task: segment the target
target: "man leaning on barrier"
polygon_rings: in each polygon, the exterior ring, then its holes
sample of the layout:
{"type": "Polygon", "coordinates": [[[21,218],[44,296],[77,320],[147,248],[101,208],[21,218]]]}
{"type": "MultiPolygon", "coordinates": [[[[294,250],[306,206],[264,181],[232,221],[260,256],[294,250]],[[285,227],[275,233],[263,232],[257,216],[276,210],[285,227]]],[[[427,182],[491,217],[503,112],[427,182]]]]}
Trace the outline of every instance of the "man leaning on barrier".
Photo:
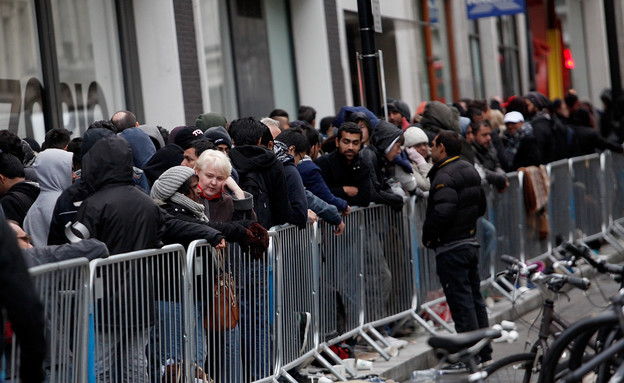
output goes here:
{"type": "MultiPolygon", "coordinates": [[[[432,142],[432,158],[435,164],[429,174],[431,185],[425,221],[423,227],[422,240],[424,245],[435,250],[437,272],[445,294],[457,332],[465,332],[489,326],[487,313],[480,289],[478,244],[475,237],[477,219],[485,213],[486,205],[485,193],[481,187],[481,179],[475,168],[467,162],[459,159],[462,145],[457,133],[441,130],[432,142]]],[[[480,352],[481,362],[491,361],[492,350],[489,345],[480,352]]]]}
{"type": "Polygon", "coordinates": [[[361,148],[362,130],[357,124],[350,122],[345,122],[339,127],[336,139],[336,144],[337,150],[329,154],[319,157],[315,162],[321,169],[322,176],[333,195],[346,200],[349,206],[357,206],[364,207],[368,206],[371,201],[370,168],[360,160],[359,153],[361,148]]]}

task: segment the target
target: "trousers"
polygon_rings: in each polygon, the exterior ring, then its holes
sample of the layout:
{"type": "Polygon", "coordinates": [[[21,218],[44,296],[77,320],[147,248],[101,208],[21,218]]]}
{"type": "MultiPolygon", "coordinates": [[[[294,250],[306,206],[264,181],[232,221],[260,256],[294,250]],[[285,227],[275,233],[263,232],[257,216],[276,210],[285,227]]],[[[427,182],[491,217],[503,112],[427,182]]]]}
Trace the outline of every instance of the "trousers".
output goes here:
{"type": "MultiPolygon", "coordinates": [[[[471,245],[465,245],[436,255],[436,263],[437,273],[443,288],[456,329],[458,333],[489,327],[488,318],[485,303],[480,290],[479,263],[479,254],[478,247],[471,245]]],[[[492,349],[489,344],[480,352],[481,362],[491,360],[492,349]]]]}

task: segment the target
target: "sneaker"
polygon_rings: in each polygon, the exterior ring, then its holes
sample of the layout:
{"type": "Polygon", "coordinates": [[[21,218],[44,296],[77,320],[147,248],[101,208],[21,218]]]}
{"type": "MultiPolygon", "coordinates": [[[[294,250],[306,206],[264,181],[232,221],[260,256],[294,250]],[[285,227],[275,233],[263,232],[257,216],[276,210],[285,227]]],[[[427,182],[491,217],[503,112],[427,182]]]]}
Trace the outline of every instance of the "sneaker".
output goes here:
{"type": "Polygon", "coordinates": [[[298,312],[299,331],[299,335],[301,344],[300,354],[303,354],[306,347],[311,319],[311,314],[308,312],[298,312]]]}
{"type": "Polygon", "coordinates": [[[460,361],[452,364],[449,364],[441,368],[440,370],[445,372],[446,373],[468,373],[469,369],[467,365],[463,362],[460,361]]]}
{"type": "Polygon", "coordinates": [[[482,362],[478,364],[478,368],[481,369],[485,368],[489,366],[494,362],[492,361],[494,360],[490,359],[489,360],[482,362]]]}

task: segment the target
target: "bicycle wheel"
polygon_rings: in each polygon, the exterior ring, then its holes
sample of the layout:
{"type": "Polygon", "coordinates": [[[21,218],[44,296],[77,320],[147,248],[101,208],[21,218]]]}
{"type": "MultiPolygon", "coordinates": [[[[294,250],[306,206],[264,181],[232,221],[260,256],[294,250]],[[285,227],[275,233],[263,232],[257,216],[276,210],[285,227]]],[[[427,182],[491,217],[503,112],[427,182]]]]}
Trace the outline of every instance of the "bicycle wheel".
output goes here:
{"type": "Polygon", "coordinates": [[[552,344],[549,350],[544,356],[542,363],[542,368],[539,378],[539,383],[549,383],[559,381],[578,367],[581,359],[583,365],[589,360],[599,354],[591,354],[588,352],[580,359],[581,353],[577,350],[571,353],[567,350],[574,349],[575,341],[577,344],[585,344],[589,334],[597,334],[601,329],[608,328],[615,328],[618,323],[618,318],[614,312],[607,311],[595,317],[582,320],[575,323],[563,332],[552,344]],[[569,359],[572,354],[572,360],[569,359]]]}
{"type": "MultiPolygon", "coordinates": [[[[622,373],[621,366],[624,366],[624,356],[621,351],[620,353],[615,353],[607,362],[600,365],[597,369],[597,382],[604,382],[611,381],[608,379],[612,379],[615,381],[623,381],[619,379],[622,373]]],[[[604,339],[603,349],[608,349],[622,339],[622,332],[618,329],[614,329],[607,333],[604,339]]]]}
{"type": "Polygon", "coordinates": [[[532,375],[532,370],[536,355],[533,353],[524,353],[507,356],[496,361],[484,370],[488,373],[486,380],[489,382],[521,382],[528,383],[537,381],[537,377],[532,375]]]}

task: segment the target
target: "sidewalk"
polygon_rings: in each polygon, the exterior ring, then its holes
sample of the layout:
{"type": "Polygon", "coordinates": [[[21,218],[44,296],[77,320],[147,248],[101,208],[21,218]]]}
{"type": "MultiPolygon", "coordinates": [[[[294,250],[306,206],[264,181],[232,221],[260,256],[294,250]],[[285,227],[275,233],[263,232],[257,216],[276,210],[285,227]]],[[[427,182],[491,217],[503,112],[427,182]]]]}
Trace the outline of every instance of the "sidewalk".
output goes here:
{"type": "MultiPolygon", "coordinates": [[[[434,367],[438,362],[433,351],[427,344],[429,334],[421,327],[412,335],[401,339],[408,341],[408,345],[399,351],[398,355],[387,361],[380,357],[373,359],[372,370],[358,370],[358,379],[370,375],[376,375],[383,378],[387,381],[392,380],[396,382],[402,382],[409,381],[412,371],[434,367]]],[[[499,323],[503,320],[509,320],[514,321],[518,317],[530,312],[540,307],[543,301],[538,290],[530,290],[522,295],[514,304],[503,298],[488,309],[489,313],[489,320],[491,325],[499,323]]],[[[609,262],[617,263],[624,261],[624,255],[620,254],[610,245],[603,245],[600,250],[600,256],[605,257],[609,262]]],[[[584,276],[590,277],[596,273],[588,266],[583,264],[582,268],[584,276]]],[[[445,330],[441,329],[439,334],[449,334],[445,330]]]]}

